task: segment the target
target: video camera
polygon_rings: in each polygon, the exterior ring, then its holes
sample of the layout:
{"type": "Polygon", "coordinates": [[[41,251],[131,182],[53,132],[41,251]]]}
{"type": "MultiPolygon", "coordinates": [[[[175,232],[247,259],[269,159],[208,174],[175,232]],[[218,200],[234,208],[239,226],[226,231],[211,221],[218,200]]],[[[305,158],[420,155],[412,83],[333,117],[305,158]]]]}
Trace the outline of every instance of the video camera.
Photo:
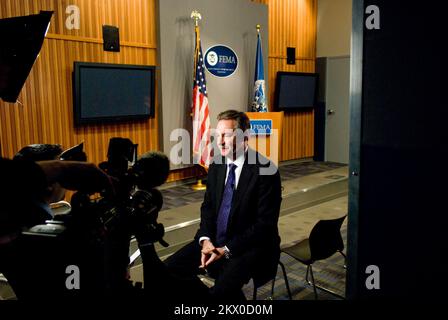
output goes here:
{"type": "Polygon", "coordinates": [[[111,229],[118,227],[127,231],[130,236],[145,237],[152,235],[154,241],[160,241],[161,245],[168,246],[163,240],[163,226],[157,223],[158,213],[162,206],[163,200],[161,193],[155,187],[159,186],[166,181],[169,171],[169,159],[161,152],[147,152],[137,159],[137,145],[127,138],[110,138],[108,153],[108,160],[99,164],[100,168],[115,179],[115,193],[112,198],[110,194],[102,194],[100,198],[92,201],[88,195],[79,190],[72,198],[72,206],[74,210],[89,211],[100,213],[102,223],[106,228],[111,229]]]}
{"type": "Polygon", "coordinates": [[[52,270],[55,288],[51,290],[67,292],[66,288],[67,266],[75,266],[79,268],[81,276],[81,295],[109,291],[121,291],[132,286],[127,277],[130,241],[134,235],[139,244],[146,243],[152,244],[158,241],[164,246],[169,246],[163,239],[164,226],[156,221],[163,202],[162,194],[155,188],[165,182],[169,172],[169,160],[164,154],[157,152],[148,152],[137,159],[137,147],[131,140],[123,138],[112,138],[109,143],[108,160],[98,166],[114,179],[115,194],[101,193],[97,198],[81,190],[76,192],[71,199],[72,210],[69,214],[58,216],[43,225],[35,226],[25,233],[32,240],[33,246],[52,248],[59,255],[49,258],[53,263],[44,271],[52,270]]]}

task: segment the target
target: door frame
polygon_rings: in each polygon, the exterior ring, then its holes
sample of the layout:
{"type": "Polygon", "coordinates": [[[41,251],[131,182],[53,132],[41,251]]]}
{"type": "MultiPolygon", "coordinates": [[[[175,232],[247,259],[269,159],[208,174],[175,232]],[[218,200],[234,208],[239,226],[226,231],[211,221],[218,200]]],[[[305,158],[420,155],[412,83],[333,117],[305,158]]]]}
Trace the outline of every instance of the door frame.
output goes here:
{"type": "Polygon", "coordinates": [[[346,288],[346,298],[350,300],[356,299],[358,295],[358,289],[361,284],[359,280],[359,276],[360,272],[358,262],[359,216],[359,190],[361,174],[360,169],[360,156],[362,132],[361,132],[362,98],[363,58],[363,42],[364,20],[364,0],[353,0],[352,5],[352,26],[350,74],[350,118],[349,165],[348,217],[347,244],[347,265],[346,288]]]}

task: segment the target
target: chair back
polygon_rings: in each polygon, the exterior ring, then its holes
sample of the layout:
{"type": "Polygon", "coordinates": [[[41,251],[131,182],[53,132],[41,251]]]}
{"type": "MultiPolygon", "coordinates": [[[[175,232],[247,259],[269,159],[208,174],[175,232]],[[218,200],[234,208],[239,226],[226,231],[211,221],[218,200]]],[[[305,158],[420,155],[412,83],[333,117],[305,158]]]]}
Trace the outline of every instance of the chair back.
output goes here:
{"type": "Polygon", "coordinates": [[[344,249],[344,245],[340,231],[343,222],[346,216],[346,215],[337,219],[325,220],[321,220],[316,223],[311,232],[309,238],[311,257],[313,261],[325,259],[329,257],[338,251],[342,251],[344,249]]]}

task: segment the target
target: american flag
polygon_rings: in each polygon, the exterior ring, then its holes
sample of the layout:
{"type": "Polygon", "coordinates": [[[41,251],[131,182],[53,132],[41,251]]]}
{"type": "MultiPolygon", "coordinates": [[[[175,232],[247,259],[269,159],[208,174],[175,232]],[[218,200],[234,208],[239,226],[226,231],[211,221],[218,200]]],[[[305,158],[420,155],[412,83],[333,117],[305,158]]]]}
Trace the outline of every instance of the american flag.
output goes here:
{"type": "Polygon", "coordinates": [[[195,26],[196,41],[194,63],[194,74],[193,97],[192,109],[193,121],[193,155],[196,163],[206,168],[209,166],[212,155],[212,147],[210,139],[210,124],[208,100],[205,75],[205,68],[199,34],[199,27],[195,26]]]}

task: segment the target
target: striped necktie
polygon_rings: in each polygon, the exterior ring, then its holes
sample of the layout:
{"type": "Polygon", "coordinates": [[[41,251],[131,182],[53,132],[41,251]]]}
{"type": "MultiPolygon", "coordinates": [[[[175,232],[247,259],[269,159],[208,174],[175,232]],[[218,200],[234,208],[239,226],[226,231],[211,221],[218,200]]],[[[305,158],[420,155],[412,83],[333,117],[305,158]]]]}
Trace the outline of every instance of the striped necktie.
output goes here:
{"type": "Polygon", "coordinates": [[[232,202],[233,194],[235,187],[235,170],[237,166],[233,163],[229,165],[229,172],[222,199],[222,200],[218,214],[217,223],[217,245],[220,246],[225,245],[226,239],[227,225],[232,202]]]}

